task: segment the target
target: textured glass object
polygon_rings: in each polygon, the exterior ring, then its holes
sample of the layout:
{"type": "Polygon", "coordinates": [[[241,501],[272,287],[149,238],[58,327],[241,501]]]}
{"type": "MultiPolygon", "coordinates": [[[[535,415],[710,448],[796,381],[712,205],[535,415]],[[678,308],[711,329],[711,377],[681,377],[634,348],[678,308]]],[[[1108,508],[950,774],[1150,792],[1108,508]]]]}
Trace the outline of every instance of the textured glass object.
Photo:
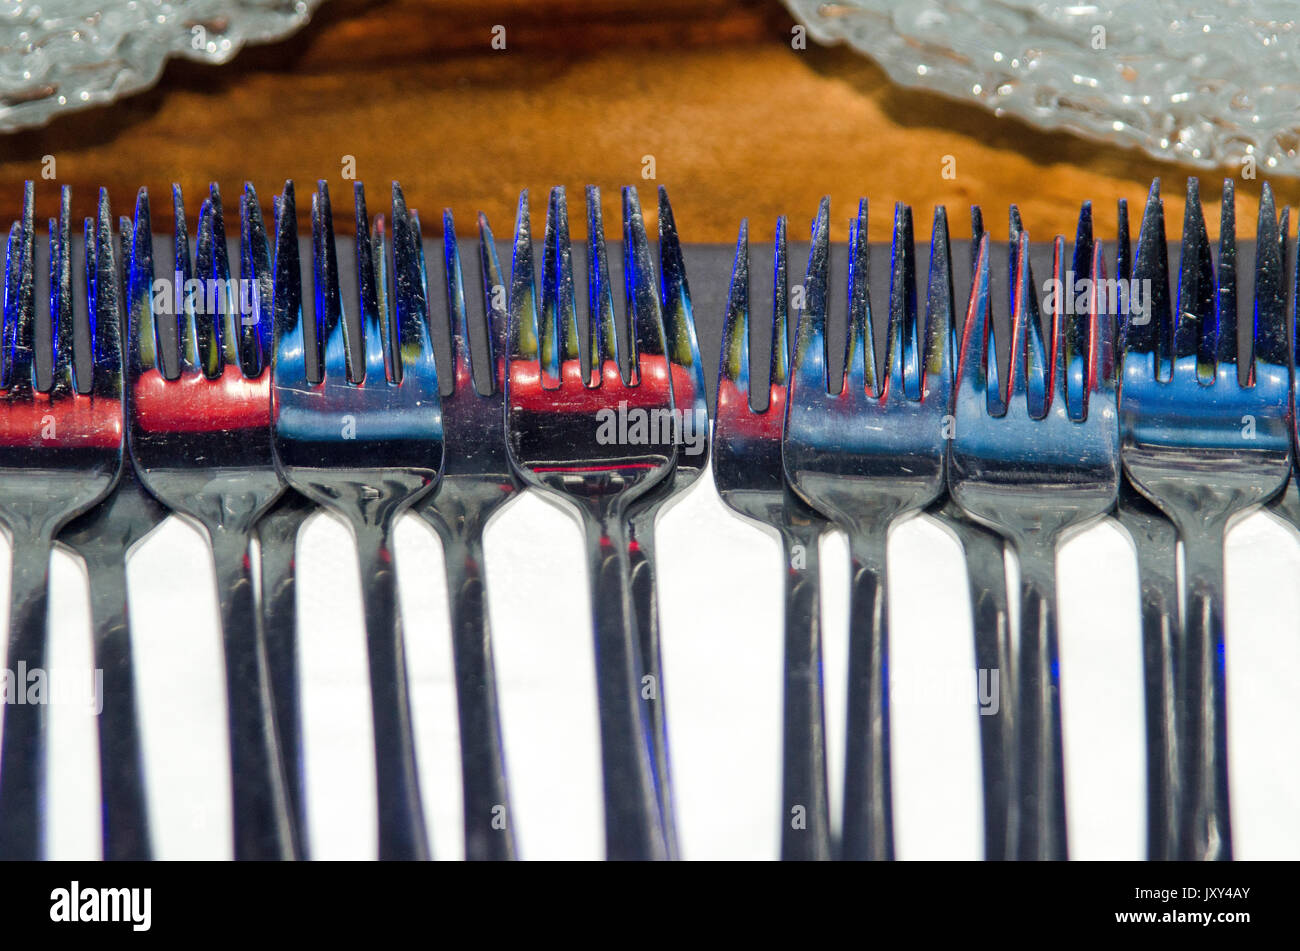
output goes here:
{"type": "Polygon", "coordinates": [[[879,63],[895,81],[978,102],[1000,114],[1013,115],[1045,128],[1058,128],[1141,148],[1153,155],[1202,166],[1237,164],[1250,155],[1262,168],[1300,175],[1300,34],[1293,20],[1300,8],[1293,0],[1134,0],[1112,3],[1063,3],[1037,0],[784,0],[814,38],[827,43],[844,40],[879,63]]]}
{"type": "Polygon", "coordinates": [[[107,103],[155,84],[168,57],[179,55],[211,63],[226,62],[245,44],[281,38],[304,23],[321,0],[59,0],[0,0],[0,132],[43,123],[62,111],[107,103]]]}

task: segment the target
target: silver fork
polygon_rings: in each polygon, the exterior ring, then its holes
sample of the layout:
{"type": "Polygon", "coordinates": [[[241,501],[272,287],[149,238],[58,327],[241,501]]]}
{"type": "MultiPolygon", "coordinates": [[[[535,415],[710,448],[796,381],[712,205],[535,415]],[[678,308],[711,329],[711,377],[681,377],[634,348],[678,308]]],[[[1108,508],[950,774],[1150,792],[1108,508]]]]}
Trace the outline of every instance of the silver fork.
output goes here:
{"type": "Polygon", "coordinates": [[[294,194],[288,185],[282,198],[276,241],[275,290],[275,357],[272,386],[274,445],[277,466],[294,489],[348,521],[356,541],[363,587],[376,763],[380,859],[423,859],[429,852],[419,788],[392,540],[396,518],[437,485],[443,462],[442,426],[436,368],[428,324],[428,306],[416,236],[400,187],[393,183],[393,312],[388,307],[383,218],[376,218],[374,246],[361,184],[355,186],[359,307],[365,364],[353,366],[351,334],[340,297],[332,218],[326,185],[320,182],[313,203],[317,342],[324,344],[322,381],[308,378],[307,338],[302,310],[294,194]]]}
{"type": "MultiPolygon", "coordinates": [[[[1107,514],[1116,502],[1119,478],[1118,425],[1114,385],[1112,327],[1094,287],[1089,316],[1068,321],[1058,299],[1053,315],[1050,360],[1042,342],[1037,295],[1030,264],[1028,234],[1019,230],[1013,262],[1011,377],[1004,400],[989,383],[997,357],[991,338],[992,323],[989,305],[989,237],[982,238],[964,331],[954,405],[956,435],[949,457],[949,488],[957,502],[972,517],[1002,534],[1019,556],[1021,594],[1018,638],[1013,659],[1016,749],[1012,772],[1012,810],[1008,855],[1024,859],[1059,859],[1067,856],[1055,595],[1055,553],[1065,535],[1107,514]]],[[[1105,277],[1101,242],[1095,244],[1092,274],[1105,277]]],[[[1061,272],[1064,240],[1055,241],[1054,273],[1061,272]]]]}
{"type": "Polygon", "coordinates": [[[628,289],[633,378],[627,382],[620,373],[602,234],[597,233],[596,253],[588,263],[591,274],[591,372],[584,375],[580,361],[564,190],[553,188],[548,209],[543,271],[540,337],[527,194],[521,195],[512,266],[506,400],[507,441],[513,470],[525,484],[567,501],[578,509],[586,537],[596,655],[597,696],[600,716],[607,857],[614,859],[666,858],[669,853],[650,759],[650,716],[640,695],[641,660],[629,580],[628,506],[670,475],[677,453],[671,428],[664,434],[661,423],[671,420],[672,401],[661,314],[642,216],[634,189],[624,188],[625,284],[628,289]],[[644,426],[617,433],[619,412],[635,413],[644,426]]]}
{"type": "MultiPolygon", "coordinates": [[[[45,344],[52,352],[52,377],[47,383],[38,379],[36,350],[34,184],[25,184],[22,217],[9,230],[3,292],[3,350],[0,354],[0,520],[13,545],[6,666],[15,673],[15,689],[28,693],[30,685],[20,671],[44,672],[47,653],[48,565],[55,536],[67,522],[106,496],[119,476],[124,456],[120,303],[106,195],[101,190],[98,221],[89,255],[96,276],[91,285],[88,330],[81,346],[75,345],[70,282],[61,279],[72,254],[68,233],[66,192],[59,221],[52,221],[49,235],[52,267],[50,339],[45,344]],[[89,378],[77,372],[74,350],[84,353],[89,347],[89,378]]],[[[34,859],[42,857],[46,775],[45,702],[4,703],[0,715],[0,859],[34,859]]]]}
{"type": "Polygon", "coordinates": [[[816,219],[796,342],[795,366],[790,382],[783,448],[785,473],[793,489],[812,507],[848,533],[852,560],[848,710],[842,853],[845,859],[892,859],[894,854],[890,770],[886,548],[890,526],[935,501],[943,490],[947,440],[945,431],[951,390],[951,271],[945,210],[936,208],[932,241],[923,349],[917,309],[911,210],[900,203],[895,212],[889,312],[889,339],[884,378],[877,384],[867,276],[866,201],[850,225],[848,298],[849,324],[843,384],[839,394],[830,394],[826,337],[829,199],[823,199],[816,219]]]}
{"type": "Polygon", "coordinates": [[[1174,653],[1180,757],[1177,793],[1181,819],[1173,854],[1180,859],[1227,859],[1232,856],[1227,759],[1223,575],[1225,533],[1235,519],[1283,490],[1291,468],[1290,352],[1286,322],[1285,249],[1270,188],[1263,186],[1257,234],[1254,292],[1253,356],[1246,363],[1245,382],[1239,374],[1234,265],[1221,265],[1216,282],[1195,179],[1189,182],[1175,322],[1170,306],[1162,205],[1157,182],[1152,185],[1140,233],[1136,273],[1153,287],[1149,324],[1129,323],[1123,372],[1123,458],[1125,471],[1136,487],[1174,522],[1184,546],[1185,595],[1183,640],[1174,653]]]}
{"type": "Polygon", "coordinates": [[[496,821],[510,812],[484,566],[483,531],[492,514],[513,497],[517,487],[507,456],[504,423],[507,313],[500,298],[505,289],[492,233],[485,216],[478,216],[478,252],[483,311],[467,309],[461,258],[451,211],[446,210],[443,219],[445,272],[453,374],[450,392],[441,396],[446,459],[440,487],[418,509],[442,540],[449,601],[461,744],[466,859],[502,860],[515,858],[513,823],[496,821]],[[473,339],[486,329],[486,360],[475,360],[473,339]]]}
{"type": "Polygon", "coordinates": [[[827,524],[788,487],[782,464],[782,434],[785,415],[789,354],[786,219],[776,222],[771,359],[766,405],[761,412],[753,409],[750,383],[748,221],[742,221],[731,278],[722,340],[714,438],[714,482],[723,501],[742,516],[774,529],[780,538],[785,566],[785,625],[781,856],[783,860],[825,860],[831,858],[821,646],[818,542],[827,524]]]}
{"type": "Polygon", "coordinates": [[[241,280],[252,282],[248,311],[235,306],[219,192],[214,185],[202,206],[195,270],[202,291],[194,287],[180,187],[174,187],[175,231],[174,306],[155,312],[153,244],[148,192],[142,188],[137,201],[129,285],[130,450],[140,481],[165,506],[204,527],[213,551],[224,652],[232,781],[235,858],[241,859],[297,858],[300,854],[298,831],[288,796],[272,696],[266,648],[258,618],[249,548],[254,526],[284,488],[275,467],[270,432],[269,301],[270,258],[260,210],[250,184],[241,197],[241,280]]]}

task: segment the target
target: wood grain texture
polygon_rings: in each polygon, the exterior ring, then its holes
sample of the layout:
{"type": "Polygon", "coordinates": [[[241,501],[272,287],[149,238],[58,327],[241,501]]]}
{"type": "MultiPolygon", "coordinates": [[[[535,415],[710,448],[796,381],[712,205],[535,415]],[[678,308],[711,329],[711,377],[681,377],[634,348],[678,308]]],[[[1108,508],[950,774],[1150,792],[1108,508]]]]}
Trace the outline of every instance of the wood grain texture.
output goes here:
{"type": "MultiPolygon", "coordinates": [[[[642,3],[631,0],[329,0],[301,33],[279,44],[248,49],[224,67],[174,61],[155,89],[108,107],[63,116],[47,127],[0,137],[0,221],[17,217],[22,178],[40,178],[42,157],[55,156],[58,183],[74,186],[74,212],[90,214],[97,186],[108,186],[118,214],[127,211],[138,186],[162,194],[172,180],[180,181],[193,202],[210,179],[231,193],[247,179],[255,183],[266,206],[285,178],[327,179],[344,199],[343,156],[355,156],[358,178],[369,182],[372,211],[386,207],[386,180],[398,178],[432,234],[441,229],[437,209],[451,205],[462,230],[472,228],[474,211],[486,211],[500,234],[508,234],[519,189],[599,183],[614,215],[619,184],[667,185],[685,241],[732,242],[740,218],[749,216],[754,240],[766,240],[782,212],[800,235],[822,194],[832,195],[836,239],[843,239],[859,194],[872,198],[871,238],[886,239],[895,199],[915,206],[918,234],[928,234],[931,205],[947,203],[955,235],[969,235],[968,204],[979,201],[994,235],[1004,234],[1007,204],[1016,201],[1035,240],[1073,231],[1080,201],[1092,199],[1101,237],[1113,235],[1116,199],[1129,198],[1134,228],[1151,177],[1164,177],[1170,238],[1178,234],[1186,169],[1125,150],[996,118],[981,108],[894,86],[874,64],[843,48],[791,48],[792,19],[777,0],[642,3]],[[495,25],[506,27],[506,50],[491,48],[495,25]],[[654,156],[655,182],[642,180],[643,157],[654,156]],[[956,179],[942,177],[945,155],[956,159],[956,179]]],[[[1260,181],[1238,180],[1240,231],[1252,234],[1260,181]]],[[[53,183],[41,183],[39,215],[54,214],[58,202],[53,183]]],[[[1282,201],[1300,200],[1300,184],[1284,178],[1273,183],[1282,201]]],[[[1222,174],[1202,174],[1204,194],[1217,195],[1222,174]]],[[[1217,230],[1217,205],[1205,209],[1212,232],[1217,230]]]]}

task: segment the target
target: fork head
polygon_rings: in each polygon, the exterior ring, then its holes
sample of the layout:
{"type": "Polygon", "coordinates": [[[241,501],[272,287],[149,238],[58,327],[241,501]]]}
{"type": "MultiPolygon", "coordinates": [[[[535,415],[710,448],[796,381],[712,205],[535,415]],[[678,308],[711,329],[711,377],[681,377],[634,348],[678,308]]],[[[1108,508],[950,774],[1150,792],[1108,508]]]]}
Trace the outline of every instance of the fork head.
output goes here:
{"type": "Polygon", "coordinates": [[[1051,315],[1051,340],[1043,341],[1037,287],[1032,276],[1028,233],[1013,225],[1015,240],[1011,254],[1013,314],[1010,369],[1006,392],[998,392],[989,292],[989,235],[980,238],[960,353],[954,405],[955,433],[948,464],[949,488],[958,504],[972,517],[1010,538],[1017,547],[1035,538],[1052,546],[1064,530],[1105,515],[1117,497],[1119,478],[1118,422],[1114,381],[1113,304],[1108,296],[1102,242],[1092,242],[1089,272],[1092,276],[1085,313],[1076,312],[1074,288],[1066,286],[1064,238],[1054,241],[1053,276],[1045,304],[1051,315]]]}
{"type": "Polygon", "coordinates": [[[680,432],[672,400],[672,369],[666,352],[662,317],[643,219],[634,187],[623,189],[625,251],[624,274],[631,372],[626,380],[621,371],[598,191],[587,190],[589,231],[588,284],[590,373],[584,374],[581,366],[565,191],[557,186],[550,194],[543,258],[540,329],[527,191],[520,198],[512,262],[506,401],[507,443],[512,466],[525,484],[559,493],[590,506],[599,515],[640,497],[670,473],[678,454],[675,434],[680,432]]]}
{"type": "Polygon", "coordinates": [[[120,334],[122,304],[114,256],[114,238],[106,191],[100,191],[97,218],[85,220],[86,306],[75,300],[71,279],[70,188],[62,189],[59,218],[49,220],[49,295],[51,374],[47,381],[37,372],[37,333],[35,275],[34,183],[25,184],[22,218],[10,228],[6,249],[0,357],[0,516],[9,530],[35,530],[51,538],[62,522],[85,510],[105,495],[118,477],[123,459],[124,420],[120,334]]]}
{"type": "Polygon", "coordinates": [[[783,451],[785,472],[792,487],[809,505],[845,528],[865,532],[881,532],[899,515],[925,507],[942,493],[948,440],[952,363],[952,277],[946,215],[942,206],[935,211],[927,289],[925,337],[919,326],[911,209],[901,203],[896,206],[891,261],[888,344],[883,377],[878,380],[871,330],[872,315],[868,281],[867,206],[864,199],[850,225],[848,289],[848,331],[843,382],[839,393],[829,392],[827,335],[829,233],[829,199],[823,199],[813,227],[813,238],[796,338],[794,364],[789,384],[783,451]]]}
{"type": "Polygon", "coordinates": [[[321,181],[313,197],[312,212],[315,318],[310,333],[303,314],[294,191],[288,182],[278,206],[273,298],[275,343],[272,396],[275,459],[289,484],[320,504],[383,517],[393,514],[382,499],[399,506],[437,485],[443,463],[443,428],[436,366],[429,328],[427,295],[417,229],[396,181],[392,190],[392,255],[388,254],[383,216],[369,219],[362,184],[355,184],[358,323],[346,319],[340,290],[334,230],[327,186],[321,181]],[[309,343],[321,358],[319,379],[308,357],[309,343]],[[355,346],[358,331],[362,346],[355,346]]]}
{"type": "Polygon", "coordinates": [[[190,515],[204,523],[249,526],[281,488],[271,453],[268,347],[270,336],[270,262],[267,238],[255,192],[248,184],[240,197],[240,277],[234,281],[229,263],[221,195],[214,183],[201,208],[196,256],[192,265],[181,189],[174,185],[173,266],[169,275],[156,278],[149,197],[145,188],[138,193],[128,284],[130,343],[128,360],[130,445],[133,461],[144,485],[167,506],[190,515]]]}
{"type": "Polygon", "coordinates": [[[1127,320],[1121,399],[1124,467],[1134,485],[1170,516],[1183,534],[1225,522],[1243,508],[1266,500],[1284,487],[1290,467],[1292,437],[1289,340],[1286,322],[1285,239],[1268,185],[1263,186],[1257,231],[1251,356],[1241,374],[1238,342],[1235,229],[1232,182],[1225,182],[1218,267],[1214,267],[1195,178],[1188,185],[1176,305],[1170,306],[1164,219],[1158,181],[1152,184],[1139,235],[1135,279],[1151,289],[1144,320],[1127,320]]]}

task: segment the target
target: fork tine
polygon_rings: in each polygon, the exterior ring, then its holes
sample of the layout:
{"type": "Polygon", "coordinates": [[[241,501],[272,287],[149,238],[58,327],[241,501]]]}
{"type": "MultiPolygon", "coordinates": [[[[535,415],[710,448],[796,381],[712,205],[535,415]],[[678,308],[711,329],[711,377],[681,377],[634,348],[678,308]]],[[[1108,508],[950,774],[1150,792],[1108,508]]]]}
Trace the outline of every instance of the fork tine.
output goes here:
{"type": "MultiPolygon", "coordinates": [[[[138,190],[131,233],[131,249],[126,302],[129,317],[128,366],[132,381],[150,368],[163,373],[162,355],[156,315],[153,306],[154,269],[150,207],[147,189],[142,187],[138,190]]],[[[176,292],[173,288],[172,301],[176,301],[176,292]]]]}
{"type": "Polygon", "coordinates": [[[921,371],[919,363],[917,331],[918,311],[915,271],[915,253],[912,214],[910,207],[900,202],[896,204],[891,255],[891,276],[889,298],[889,326],[887,340],[887,368],[883,385],[886,393],[894,399],[918,400],[921,395],[921,371]]]}
{"type": "Polygon", "coordinates": [[[717,423],[724,426],[727,419],[734,414],[743,414],[752,403],[749,382],[749,284],[748,219],[743,219],[740,226],[728,291],[727,303],[720,354],[719,383],[717,398],[717,423]]]}
{"type": "Polygon", "coordinates": [[[1214,380],[1214,277],[1208,236],[1200,199],[1198,179],[1188,178],[1176,311],[1177,319],[1174,334],[1174,359],[1196,358],[1196,375],[1204,384],[1214,380]]]}
{"type": "Polygon", "coordinates": [[[238,298],[233,292],[232,272],[229,259],[227,235],[224,219],[224,208],[218,185],[214,182],[209,185],[209,200],[212,208],[213,272],[210,277],[215,283],[218,294],[217,304],[220,310],[210,316],[219,334],[223,367],[240,367],[241,332],[238,298]]]}
{"type": "Polygon", "coordinates": [[[245,374],[251,378],[259,376],[267,364],[270,323],[268,315],[272,312],[271,267],[269,244],[261,209],[253,184],[246,182],[240,204],[240,268],[241,288],[239,296],[240,334],[240,360],[245,374]],[[249,285],[242,282],[253,282],[247,301],[243,288],[249,285]]]}
{"type": "Polygon", "coordinates": [[[408,210],[400,184],[394,180],[392,187],[392,217],[393,279],[397,345],[394,349],[398,358],[390,369],[388,380],[400,384],[408,374],[416,377],[431,399],[436,400],[438,395],[437,369],[429,330],[429,305],[419,244],[411,214],[408,210]]]}
{"type": "Polygon", "coordinates": [[[205,376],[213,380],[221,375],[224,367],[238,357],[230,348],[231,326],[225,321],[229,295],[222,290],[227,286],[221,275],[221,262],[214,246],[224,240],[224,235],[218,234],[216,206],[210,198],[203,202],[200,210],[199,231],[196,253],[195,273],[201,283],[200,302],[195,306],[196,316],[195,326],[200,365],[205,376]]]}
{"type": "Polygon", "coordinates": [[[954,298],[950,243],[946,209],[940,204],[934,211],[927,283],[925,359],[922,383],[922,400],[936,401],[946,407],[950,401],[954,361],[954,298]]]}
{"type": "Polygon", "coordinates": [[[848,330],[845,347],[843,380],[841,392],[880,394],[880,387],[877,382],[870,296],[869,268],[868,207],[866,198],[860,200],[857,216],[850,221],[848,282],[848,330]]]}
{"type": "Polygon", "coordinates": [[[1127,351],[1153,355],[1153,372],[1159,378],[1168,379],[1168,374],[1161,372],[1169,355],[1169,342],[1171,338],[1172,314],[1169,292],[1169,277],[1163,206],[1159,193],[1159,178],[1151,186],[1138,236],[1138,247],[1134,267],[1134,277],[1139,286],[1151,288],[1140,313],[1133,307],[1126,328],[1125,347],[1127,351]]]}
{"type": "MultiPolygon", "coordinates": [[[[791,340],[789,330],[788,309],[787,220],[784,215],[778,217],[774,241],[773,320],[769,386],[784,388],[788,382],[791,340]]],[[[746,239],[747,244],[747,223],[745,223],[746,239]]]]}
{"type": "Polygon", "coordinates": [[[1020,229],[1018,241],[1015,293],[1016,306],[1013,312],[1012,341],[1008,403],[1016,396],[1024,395],[1031,417],[1042,418],[1050,408],[1051,396],[1046,383],[1049,370],[1043,338],[1039,307],[1029,254],[1030,245],[1028,232],[1020,229]]]}
{"type": "MultiPolygon", "coordinates": [[[[686,427],[699,427],[699,420],[707,420],[707,404],[704,378],[689,286],[677,228],[665,187],[658,187],[658,221],[661,304],[666,341],[674,370],[685,369],[685,373],[675,372],[672,378],[674,405],[682,414],[686,427]]],[[[694,432],[694,428],[685,430],[687,434],[694,432]]]]}
{"type": "Polygon", "coordinates": [[[33,350],[35,326],[34,273],[34,182],[29,180],[25,182],[21,218],[11,229],[7,256],[6,293],[4,320],[4,344],[6,363],[3,386],[35,386],[33,350]]]}
{"type": "MultiPolygon", "coordinates": [[[[76,362],[73,358],[74,339],[73,310],[71,282],[70,203],[70,186],[62,186],[60,193],[60,208],[58,217],[49,219],[50,279],[50,310],[54,348],[52,377],[50,391],[55,392],[89,392],[89,379],[82,388],[78,386],[76,362]]],[[[84,245],[88,255],[92,246],[84,245]]],[[[106,199],[101,191],[101,201],[106,199]]]]}
{"type": "Polygon", "coordinates": [[[1105,292],[1098,289],[1105,286],[1106,272],[1103,242],[1097,239],[1093,247],[1093,260],[1089,269],[1094,279],[1090,296],[1089,331],[1089,377],[1082,401],[1082,418],[1086,419],[1092,408],[1092,400],[1094,395],[1113,403],[1116,391],[1116,328],[1112,314],[1115,302],[1108,299],[1105,292]]]}
{"type": "Polygon", "coordinates": [[[1265,182],[1261,195],[1256,252],[1257,256],[1254,303],[1254,354],[1251,362],[1250,379],[1253,385],[1256,364],[1260,361],[1283,366],[1287,365],[1288,335],[1284,317],[1286,296],[1284,243],[1287,236],[1280,231],[1272,189],[1265,182]]]}
{"type": "Polygon", "coordinates": [[[301,272],[297,230],[296,201],[293,181],[289,179],[276,203],[276,230],[272,285],[273,371],[277,383],[289,385],[302,381],[318,383],[318,362],[307,359],[304,318],[302,304],[301,272]]]}
{"type": "Polygon", "coordinates": [[[444,252],[444,263],[453,376],[452,387],[453,391],[465,386],[473,387],[474,380],[462,266],[452,211],[448,207],[443,214],[444,252]]]}
{"type": "Polygon", "coordinates": [[[328,186],[324,180],[320,180],[312,197],[313,269],[314,284],[316,336],[322,380],[346,381],[353,378],[352,358],[343,336],[346,330],[340,287],[335,237],[328,186]]]}
{"type": "MultiPolygon", "coordinates": [[[[385,348],[381,326],[387,314],[381,308],[381,298],[385,297],[377,283],[375,254],[363,183],[358,181],[354,185],[354,212],[356,243],[355,250],[358,280],[358,303],[363,352],[363,360],[360,367],[350,366],[350,382],[362,383],[367,379],[378,381],[381,375],[386,373],[385,348]]],[[[349,339],[349,327],[344,322],[344,339],[349,357],[354,349],[349,339]]],[[[376,231],[381,226],[377,218],[376,231]]]]}
{"type": "Polygon", "coordinates": [[[588,243],[588,303],[590,371],[588,386],[595,387],[601,385],[605,366],[611,364],[622,373],[615,322],[607,253],[599,188],[589,185],[586,190],[588,243]]]}
{"type": "Polygon", "coordinates": [[[1074,323],[1067,314],[1066,294],[1073,298],[1073,284],[1064,272],[1065,241],[1063,236],[1057,235],[1053,242],[1053,254],[1052,279],[1056,291],[1051,297],[1051,302],[1048,382],[1049,400],[1059,399],[1071,418],[1081,418],[1075,413],[1081,410],[1081,400],[1071,402],[1070,393],[1074,386],[1073,372],[1075,368],[1073,358],[1079,356],[1074,323]]]}
{"type": "Polygon", "coordinates": [[[490,394],[498,394],[503,392],[509,318],[504,299],[504,284],[494,237],[485,213],[478,213],[480,269],[483,289],[485,319],[488,325],[487,344],[487,354],[488,364],[492,371],[490,394]]]}
{"type": "Polygon", "coordinates": [[[92,359],[91,394],[108,399],[119,399],[122,394],[121,318],[123,305],[116,261],[107,189],[100,188],[98,215],[94,234],[95,248],[95,268],[93,292],[89,294],[88,320],[92,359]]]}
{"type": "Polygon", "coordinates": [[[9,231],[6,244],[5,282],[3,308],[3,339],[0,345],[0,387],[7,388],[11,385],[12,371],[12,353],[17,333],[17,311],[22,265],[21,237],[22,231],[20,222],[14,221],[9,231]]]}
{"type": "Polygon", "coordinates": [[[984,231],[980,236],[962,335],[956,381],[956,401],[979,406],[978,402],[982,397],[984,411],[995,415],[992,389],[996,384],[996,354],[989,345],[991,340],[991,324],[989,306],[989,252],[990,236],[984,231]]]}
{"type": "Polygon", "coordinates": [[[1236,364],[1238,352],[1238,322],[1237,317],[1238,295],[1238,283],[1236,265],[1236,243],[1234,182],[1225,178],[1222,195],[1220,233],[1220,247],[1216,275],[1215,302],[1215,338],[1212,342],[1213,348],[1213,359],[1215,364],[1236,364]]]}
{"type": "Polygon", "coordinates": [[[632,342],[631,367],[634,386],[642,382],[642,357],[664,357],[667,353],[662,314],[643,216],[635,186],[625,186],[622,191],[624,223],[626,295],[632,303],[627,312],[631,323],[629,338],[632,342]]]}
{"type": "Polygon", "coordinates": [[[512,252],[511,285],[509,300],[510,321],[508,363],[532,363],[540,372],[539,357],[537,299],[529,211],[528,193],[526,189],[520,193],[512,252]]]}
{"type": "MultiPolygon", "coordinates": [[[[994,416],[1002,416],[1006,408],[997,359],[998,350],[996,329],[992,317],[992,295],[985,298],[987,312],[984,316],[987,353],[994,355],[981,370],[986,391],[988,413],[994,416]]],[[[970,256],[970,268],[973,290],[979,264],[980,244],[987,233],[984,225],[981,206],[972,205],[970,210],[972,230],[972,237],[969,250],[970,256]]],[[[959,341],[964,339],[965,312],[962,327],[954,327],[954,335],[959,341]]],[[[961,350],[954,350],[954,360],[960,358],[961,350]]]]}
{"type": "Polygon", "coordinates": [[[566,192],[563,186],[555,186],[550,193],[543,254],[541,316],[542,386],[554,390],[562,385],[565,364],[578,358],[575,300],[570,239],[569,235],[566,192]]]}
{"type": "Polygon", "coordinates": [[[982,214],[982,209],[977,205],[971,205],[970,214],[972,237],[969,250],[971,275],[974,276],[978,265],[979,247],[985,231],[982,214]]]}
{"type": "Polygon", "coordinates": [[[829,380],[826,325],[827,317],[827,292],[829,261],[829,197],[823,197],[812,229],[812,241],[797,322],[794,365],[790,383],[790,399],[793,404],[795,388],[807,388],[812,394],[829,392],[829,380]]]}
{"type": "Polygon", "coordinates": [[[1009,313],[1014,313],[1016,306],[1016,270],[1019,258],[1020,244],[1020,236],[1024,230],[1018,205],[1013,204],[1009,207],[1008,240],[1009,244],[1008,257],[1008,277],[1009,313]]]}
{"type": "Polygon", "coordinates": [[[168,330],[165,334],[160,323],[156,329],[158,352],[161,358],[163,377],[168,380],[177,379],[183,371],[194,371],[199,365],[199,350],[198,329],[196,325],[194,272],[190,256],[190,245],[182,191],[180,184],[172,183],[173,221],[173,253],[174,259],[173,278],[174,284],[172,314],[166,315],[168,330]],[[169,338],[172,319],[176,327],[174,343],[169,338]],[[178,300],[181,306],[174,306],[178,300]]]}

